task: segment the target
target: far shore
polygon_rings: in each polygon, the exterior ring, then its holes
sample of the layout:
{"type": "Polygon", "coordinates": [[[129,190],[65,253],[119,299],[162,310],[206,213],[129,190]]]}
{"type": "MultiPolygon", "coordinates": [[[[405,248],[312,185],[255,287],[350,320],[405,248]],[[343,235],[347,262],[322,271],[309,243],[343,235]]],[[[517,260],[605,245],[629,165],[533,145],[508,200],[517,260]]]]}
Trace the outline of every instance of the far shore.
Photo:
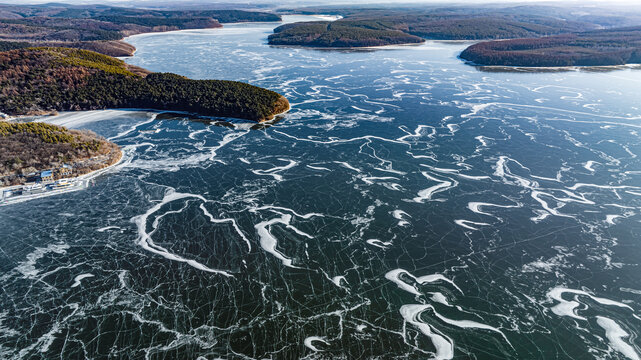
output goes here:
{"type": "Polygon", "coordinates": [[[150,32],[145,32],[126,36],[117,41],[124,42],[129,45],[134,46],[134,49],[130,55],[126,56],[118,56],[118,58],[126,58],[133,57],[137,50],[134,45],[133,45],[126,40],[133,37],[151,36],[164,34],[199,31],[206,30],[219,30],[224,28],[229,25],[254,24],[278,24],[282,25],[290,23],[285,21],[284,20],[284,16],[297,16],[314,17],[326,21],[334,21],[343,18],[341,15],[331,15],[319,14],[315,15],[293,14],[287,14],[285,15],[281,15],[282,20],[273,22],[259,21],[254,22],[250,21],[243,22],[221,23],[222,26],[213,28],[187,29],[150,32]]]}
{"type": "Polygon", "coordinates": [[[550,67],[546,66],[523,66],[501,65],[484,65],[465,60],[459,57],[460,60],[464,62],[464,64],[475,67],[481,71],[494,72],[529,72],[533,73],[540,72],[560,72],[583,71],[591,71],[596,72],[601,71],[605,72],[625,69],[636,70],[641,70],[641,64],[632,63],[634,64],[602,65],[574,65],[550,67]]]}
{"type": "Polygon", "coordinates": [[[306,49],[313,50],[344,51],[361,51],[386,50],[384,49],[392,50],[396,47],[419,47],[426,44],[429,40],[418,43],[406,43],[383,45],[374,46],[352,47],[320,47],[316,46],[294,45],[277,45],[267,44],[271,47],[278,48],[283,48],[306,49]]]}

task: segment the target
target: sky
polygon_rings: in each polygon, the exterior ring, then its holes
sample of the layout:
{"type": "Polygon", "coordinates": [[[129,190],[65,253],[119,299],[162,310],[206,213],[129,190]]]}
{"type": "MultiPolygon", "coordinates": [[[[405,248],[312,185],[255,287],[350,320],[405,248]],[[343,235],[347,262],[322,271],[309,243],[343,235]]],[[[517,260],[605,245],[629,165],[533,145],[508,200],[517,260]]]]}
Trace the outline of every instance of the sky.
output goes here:
{"type": "MultiPolygon", "coordinates": [[[[251,4],[281,4],[285,3],[310,4],[357,4],[384,3],[389,5],[396,2],[406,4],[410,3],[417,4],[450,4],[454,3],[465,4],[491,3],[496,4],[504,3],[509,4],[530,2],[542,2],[564,4],[590,4],[607,6],[614,3],[634,5],[639,4],[640,0],[611,0],[607,1],[599,0],[456,0],[452,1],[442,0],[403,0],[399,1],[381,0],[290,0],[242,0],[238,1],[230,0],[223,1],[217,0],[188,0],[191,4],[200,2],[208,4],[221,3],[231,4],[236,3],[244,5],[251,4]]],[[[165,2],[168,0],[67,0],[0,0],[0,3],[9,4],[26,4],[56,2],[58,3],[79,4],[139,4],[165,2]]],[[[180,0],[176,0],[175,3],[180,3],[180,0]]]]}
{"type": "Polygon", "coordinates": [[[231,8],[236,4],[240,8],[252,7],[252,5],[283,8],[284,7],[294,7],[326,5],[350,5],[373,4],[383,4],[388,6],[396,4],[454,5],[477,4],[501,4],[512,5],[516,3],[539,3],[551,5],[575,6],[617,7],[622,6],[627,7],[631,5],[635,8],[641,8],[641,0],[517,0],[395,0],[0,0],[0,4],[38,4],[51,2],[72,4],[76,5],[99,4],[126,6],[152,7],[165,6],[169,3],[173,5],[182,4],[193,6],[200,3],[205,4],[224,4],[231,8]]]}

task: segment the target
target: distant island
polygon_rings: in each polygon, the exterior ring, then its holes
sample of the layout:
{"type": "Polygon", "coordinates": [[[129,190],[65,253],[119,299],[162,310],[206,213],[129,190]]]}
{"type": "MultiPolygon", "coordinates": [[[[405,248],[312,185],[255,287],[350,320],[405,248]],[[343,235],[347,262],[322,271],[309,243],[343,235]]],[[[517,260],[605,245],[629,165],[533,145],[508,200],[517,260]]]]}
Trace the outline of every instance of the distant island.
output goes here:
{"type": "Polygon", "coordinates": [[[92,5],[86,6],[72,6],[61,4],[46,4],[42,5],[0,5],[0,51],[37,46],[77,48],[99,52],[106,55],[120,57],[133,55],[136,48],[122,41],[123,37],[143,33],[190,29],[219,28],[223,23],[242,22],[276,22],[281,20],[280,16],[272,13],[237,10],[153,10],[92,5]]]}
{"type": "Polygon", "coordinates": [[[91,51],[65,48],[27,48],[0,52],[0,111],[10,115],[39,115],[57,111],[90,110],[113,108],[142,108],[164,110],[183,111],[205,116],[237,118],[258,121],[270,120],[277,114],[287,111],[290,107],[287,99],[275,92],[240,82],[216,80],[192,80],[172,73],[151,73],[143,69],[128,65],[120,60],[91,51]]]}
{"type": "Polygon", "coordinates": [[[470,13],[456,13],[444,10],[431,12],[403,10],[384,11],[365,9],[361,11],[345,10],[345,17],[333,22],[321,21],[287,24],[276,28],[273,34],[269,36],[268,43],[272,45],[290,45],[331,48],[350,47],[364,47],[388,45],[423,43],[425,39],[438,40],[478,40],[535,37],[595,29],[596,25],[586,22],[561,20],[553,17],[520,15],[483,11],[478,14],[470,13]]]}
{"type": "Polygon", "coordinates": [[[18,185],[38,181],[50,182],[58,179],[79,176],[117,163],[122,155],[121,151],[118,146],[88,131],[69,130],[63,127],[42,123],[31,122],[27,123],[20,123],[0,121],[0,186],[18,185]]]}
{"type": "Polygon", "coordinates": [[[273,34],[268,37],[269,45],[290,45],[315,47],[336,48],[365,47],[404,44],[415,44],[425,42],[422,38],[393,29],[376,21],[339,21],[333,22],[324,21],[312,22],[303,22],[283,25],[275,29],[273,34]]]}
{"type": "Polygon", "coordinates": [[[483,42],[470,46],[460,54],[460,58],[476,65],[499,66],[534,67],[594,66],[620,65],[637,63],[641,63],[641,27],[632,27],[630,28],[617,28],[546,37],[483,42]]]}

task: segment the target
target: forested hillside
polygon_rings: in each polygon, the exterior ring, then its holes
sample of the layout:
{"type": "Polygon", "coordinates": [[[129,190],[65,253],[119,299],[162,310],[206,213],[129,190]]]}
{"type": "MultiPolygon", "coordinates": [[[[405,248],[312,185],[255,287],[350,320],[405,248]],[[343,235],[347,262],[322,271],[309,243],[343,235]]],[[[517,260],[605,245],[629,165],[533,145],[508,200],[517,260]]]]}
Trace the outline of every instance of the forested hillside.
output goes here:
{"type": "Polygon", "coordinates": [[[469,47],[461,53],[460,58],[481,65],[521,66],[532,67],[586,66],[620,65],[634,63],[641,63],[641,26],[632,28],[610,29],[540,38],[533,38],[484,42],[473,45],[469,47]]]}
{"type": "Polygon", "coordinates": [[[268,37],[269,44],[276,45],[294,45],[318,47],[360,47],[420,43],[425,41],[421,38],[392,28],[385,24],[375,21],[338,21],[336,22],[312,22],[288,24],[275,29],[273,34],[268,37]]]}
{"type": "Polygon", "coordinates": [[[287,100],[278,93],[240,82],[211,80],[192,80],[173,74],[154,73],[147,76],[143,71],[129,67],[120,60],[89,51],[63,48],[27,48],[0,53],[0,111],[12,115],[36,114],[53,111],[102,109],[109,108],[144,108],[166,110],[185,111],[206,116],[239,118],[258,121],[269,119],[289,108],[287,100]]]}
{"type": "Polygon", "coordinates": [[[596,27],[586,23],[575,22],[539,16],[509,16],[496,14],[478,15],[467,15],[463,16],[457,15],[436,15],[418,16],[395,20],[399,23],[403,23],[409,33],[429,39],[444,40],[468,40],[501,39],[544,36],[569,32],[584,31],[596,27]]]}
{"type": "Polygon", "coordinates": [[[34,172],[52,168],[56,169],[65,164],[72,166],[74,176],[81,175],[99,169],[117,162],[121,156],[121,152],[118,146],[88,131],[69,130],[65,128],[49,124],[32,122],[26,123],[11,123],[4,121],[0,121],[0,182],[0,186],[15,185],[26,182],[26,175],[34,172]]]}

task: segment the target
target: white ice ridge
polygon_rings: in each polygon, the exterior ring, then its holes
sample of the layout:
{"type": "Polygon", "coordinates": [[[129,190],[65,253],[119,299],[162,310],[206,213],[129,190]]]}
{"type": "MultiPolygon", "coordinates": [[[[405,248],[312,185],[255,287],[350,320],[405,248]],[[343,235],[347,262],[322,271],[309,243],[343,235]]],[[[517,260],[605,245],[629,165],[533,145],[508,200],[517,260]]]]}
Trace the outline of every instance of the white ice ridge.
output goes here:
{"type": "Polygon", "coordinates": [[[391,241],[385,242],[381,240],[377,239],[369,239],[365,241],[370,245],[384,249],[387,249],[388,246],[392,245],[392,243],[391,241]]]}
{"type": "Polygon", "coordinates": [[[311,336],[306,338],[305,337],[304,344],[305,346],[310,349],[317,352],[322,350],[320,350],[313,345],[314,342],[321,342],[325,344],[325,345],[329,345],[329,343],[327,342],[325,337],[311,336]]]}
{"type": "Polygon", "coordinates": [[[471,108],[471,112],[467,114],[461,115],[461,118],[467,118],[476,115],[481,111],[488,107],[499,104],[497,103],[486,103],[482,104],[472,104],[471,108]]]}
{"type": "Polygon", "coordinates": [[[94,275],[90,273],[85,273],[87,274],[83,274],[76,276],[74,279],[74,283],[70,286],[73,288],[78,286],[81,285],[81,281],[86,278],[94,277],[94,275]]]}
{"type": "Polygon", "coordinates": [[[606,219],[605,222],[611,225],[616,225],[615,221],[614,220],[621,217],[624,217],[620,215],[616,215],[610,214],[611,215],[606,215],[606,219]]]}
{"type": "Polygon", "coordinates": [[[595,171],[593,167],[594,164],[598,164],[598,162],[590,160],[584,164],[584,168],[589,171],[594,173],[595,171]]]}
{"type": "MultiPolygon", "coordinates": [[[[212,269],[192,259],[188,259],[172,253],[166,249],[154,243],[149,232],[147,234],[147,221],[148,217],[161,209],[164,205],[177,200],[188,198],[195,198],[204,202],[206,201],[202,196],[188,193],[178,193],[173,190],[166,193],[162,201],[151,208],[144,214],[133,217],[131,221],[137,225],[138,236],[138,244],[144,249],[152,253],[162,256],[166,259],[185,263],[197,269],[208,272],[222,275],[230,277],[234,276],[223,270],[212,269]]],[[[158,223],[154,221],[152,232],[156,230],[158,223]]]]}
{"type": "Polygon", "coordinates": [[[270,210],[277,213],[280,213],[280,211],[284,211],[289,212],[298,217],[305,219],[309,219],[313,217],[323,217],[324,215],[325,214],[315,213],[300,214],[291,209],[283,207],[276,206],[270,205],[263,205],[265,206],[251,208],[249,211],[253,213],[256,213],[257,211],[266,210],[270,210]]]}
{"type": "MultiPolygon", "coordinates": [[[[298,268],[292,265],[292,259],[288,258],[277,249],[278,241],[270,232],[270,226],[277,224],[282,224],[299,235],[312,239],[312,236],[291,225],[292,215],[279,213],[281,217],[261,222],[255,225],[256,230],[260,239],[260,244],[263,249],[277,258],[287,267],[298,268]]],[[[324,216],[321,214],[312,213],[301,215],[290,209],[271,206],[263,206],[263,207],[251,209],[250,212],[255,212],[259,210],[269,209],[273,211],[276,209],[288,211],[299,217],[306,219],[316,216],[324,216]]]]}
{"type": "Polygon", "coordinates": [[[336,286],[341,287],[342,287],[341,282],[343,282],[347,283],[345,276],[336,276],[332,278],[331,279],[331,280],[336,286]]]}
{"type": "Polygon", "coordinates": [[[288,169],[292,168],[298,164],[297,161],[281,158],[277,159],[281,161],[288,162],[288,164],[283,166],[278,167],[274,167],[270,169],[264,170],[251,170],[254,174],[264,176],[270,176],[274,177],[274,179],[278,181],[282,181],[283,177],[279,173],[288,169]]]}
{"type": "Polygon", "coordinates": [[[223,138],[218,144],[217,146],[212,146],[214,147],[209,148],[210,152],[209,161],[213,160],[217,155],[217,151],[226,145],[234,140],[243,136],[250,132],[249,131],[249,130],[245,131],[236,131],[226,134],[223,138]]]}
{"type": "MultiPolygon", "coordinates": [[[[362,181],[369,185],[374,185],[376,180],[384,181],[399,180],[398,178],[394,177],[381,177],[368,176],[360,178],[362,181]]],[[[395,183],[393,183],[396,185],[399,185],[395,183]]]]}
{"type": "Polygon", "coordinates": [[[399,226],[406,226],[410,224],[409,222],[405,220],[405,217],[410,217],[411,219],[411,216],[404,211],[402,210],[394,210],[392,213],[393,217],[398,220],[399,220],[398,223],[399,226]]]}
{"type": "Polygon", "coordinates": [[[433,332],[430,325],[420,320],[419,315],[426,309],[426,305],[421,305],[416,304],[412,305],[403,305],[400,309],[400,313],[404,320],[403,329],[403,337],[405,342],[407,343],[407,335],[406,324],[408,323],[416,327],[425,335],[429,337],[436,350],[434,356],[434,360],[445,360],[453,358],[454,352],[453,341],[447,337],[433,332]]]}
{"type": "Polygon", "coordinates": [[[447,278],[441,274],[434,274],[417,277],[414,276],[404,269],[399,268],[390,271],[385,274],[385,278],[397,284],[399,288],[415,295],[420,296],[422,295],[414,285],[403,281],[400,277],[403,275],[409,277],[417,283],[422,285],[423,284],[436,282],[441,281],[446,282],[450,284],[463,294],[463,291],[451,280],[447,278]]]}
{"type": "Polygon", "coordinates": [[[477,222],[461,219],[456,219],[458,220],[454,220],[454,223],[460,226],[470,230],[480,230],[476,227],[475,227],[471,225],[480,226],[488,226],[492,224],[477,222]]]}
{"type": "Polygon", "coordinates": [[[348,163],[347,162],[337,161],[333,161],[336,163],[341,165],[346,168],[360,173],[362,171],[359,169],[354,167],[348,163]]]}
{"type": "Polygon", "coordinates": [[[486,212],[485,213],[482,209],[483,207],[487,207],[510,208],[517,208],[522,206],[522,204],[518,203],[515,205],[504,205],[482,202],[469,202],[467,208],[468,206],[468,209],[475,213],[482,215],[486,215],[492,217],[499,218],[494,215],[490,213],[486,212]]]}
{"type": "Polygon", "coordinates": [[[286,257],[286,256],[276,249],[278,243],[276,238],[270,233],[269,228],[272,225],[279,223],[289,225],[292,217],[291,215],[286,214],[279,218],[276,218],[256,224],[255,227],[256,230],[260,239],[260,244],[263,249],[277,258],[281,260],[284,266],[295,268],[292,264],[292,260],[286,257]]]}
{"type": "Polygon", "coordinates": [[[404,126],[398,128],[407,134],[409,134],[401,137],[397,138],[398,141],[406,141],[406,139],[411,138],[418,138],[423,136],[427,136],[429,138],[433,138],[436,134],[436,130],[434,127],[427,125],[417,125],[419,126],[415,129],[414,133],[410,133],[410,132],[406,130],[404,126]],[[431,132],[428,134],[424,134],[423,128],[424,129],[431,129],[431,132]]]}
{"type": "Polygon", "coordinates": [[[525,188],[531,189],[539,186],[537,183],[512,173],[507,166],[508,161],[512,161],[521,167],[527,170],[527,168],[517,161],[506,156],[500,156],[496,163],[494,167],[495,170],[494,175],[503,179],[505,183],[509,183],[509,179],[515,180],[515,183],[525,188]]]}
{"type": "Polygon", "coordinates": [[[503,332],[497,328],[488,325],[473,321],[469,320],[456,320],[445,317],[438,313],[435,308],[431,305],[424,305],[416,304],[414,305],[403,305],[406,306],[411,306],[413,311],[418,311],[416,314],[416,319],[418,319],[418,315],[423,312],[427,310],[432,310],[435,316],[440,320],[445,323],[461,328],[473,328],[487,330],[500,334],[506,342],[511,346],[512,345],[507,338],[503,332]]]}
{"type": "Polygon", "coordinates": [[[316,166],[310,165],[306,165],[306,167],[307,167],[314,170],[327,171],[332,171],[329,168],[316,166]]]}
{"type": "Polygon", "coordinates": [[[430,299],[435,302],[440,303],[447,306],[452,306],[448,301],[446,297],[440,292],[437,292],[433,293],[430,299]]]}
{"type": "Polygon", "coordinates": [[[333,138],[330,140],[322,141],[324,140],[317,140],[306,138],[299,138],[295,136],[288,134],[278,130],[274,130],[273,132],[290,138],[299,141],[309,142],[322,144],[346,143],[365,140],[378,140],[386,142],[395,143],[397,144],[410,145],[405,142],[392,139],[385,138],[377,136],[369,135],[358,137],[346,139],[339,139],[333,138]]]}
{"type": "Polygon", "coordinates": [[[622,340],[630,335],[618,324],[614,320],[601,316],[597,316],[597,324],[603,328],[606,332],[606,337],[609,341],[613,349],[614,349],[622,354],[627,358],[633,360],[641,360],[641,358],[634,347],[622,340]]]}
{"type": "Polygon", "coordinates": [[[138,129],[141,126],[152,122],[156,120],[158,114],[157,113],[153,113],[147,120],[136,124],[130,128],[114,136],[109,138],[110,141],[119,138],[126,136],[138,129]]]}
{"type": "Polygon", "coordinates": [[[431,199],[434,194],[440,192],[456,187],[459,183],[456,181],[451,179],[447,180],[442,180],[431,176],[428,172],[421,172],[427,179],[435,181],[440,183],[433,186],[422,190],[418,192],[417,197],[413,198],[414,202],[422,203],[426,201],[431,199]]]}
{"type": "Polygon", "coordinates": [[[551,308],[552,312],[559,316],[566,316],[581,320],[587,320],[586,318],[578,315],[575,311],[576,308],[582,304],[575,300],[571,300],[571,301],[563,299],[562,294],[567,293],[577,295],[587,296],[599,304],[624,308],[634,311],[631,307],[625,304],[604,298],[594,296],[584,291],[559,287],[555,287],[546,294],[549,299],[555,300],[559,303],[551,308]]]}
{"type": "Polygon", "coordinates": [[[121,229],[117,226],[106,226],[108,227],[103,227],[96,230],[98,232],[104,232],[108,230],[110,230],[121,229]]]}
{"type": "Polygon", "coordinates": [[[456,169],[438,168],[436,167],[428,166],[430,169],[441,173],[454,174],[462,178],[470,180],[482,180],[491,179],[489,178],[491,177],[482,175],[483,176],[478,176],[462,174],[459,172],[462,170],[456,169]]]}
{"type": "Polygon", "coordinates": [[[486,147],[488,146],[488,142],[484,139],[488,139],[484,136],[480,135],[474,138],[480,142],[482,147],[486,147]]]}
{"type": "Polygon", "coordinates": [[[605,186],[599,185],[578,183],[571,187],[564,189],[541,189],[538,182],[530,180],[524,177],[513,174],[507,166],[507,162],[513,162],[523,169],[530,170],[517,161],[505,156],[500,156],[494,167],[495,169],[494,175],[502,178],[505,183],[517,185],[529,190],[532,198],[539,203],[544,211],[540,210],[533,210],[540,215],[531,219],[534,221],[539,221],[550,215],[562,217],[575,218],[575,216],[559,212],[559,209],[563,207],[570,202],[588,205],[595,205],[595,202],[587,199],[584,194],[577,194],[567,190],[576,190],[582,187],[593,187],[607,189],[617,189],[628,188],[628,186],[605,186]],[[553,206],[543,197],[548,197],[554,199],[553,206]],[[554,192],[563,194],[562,197],[556,196],[554,192]]]}
{"type": "Polygon", "coordinates": [[[244,240],[248,247],[248,251],[251,251],[251,244],[250,242],[238,226],[236,221],[232,218],[220,219],[215,219],[211,213],[205,208],[203,204],[200,204],[200,208],[207,217],[209,218],[212,223],[224,223],[228,222],[231,223],[235,230],[241,237],[244,240]]]}

